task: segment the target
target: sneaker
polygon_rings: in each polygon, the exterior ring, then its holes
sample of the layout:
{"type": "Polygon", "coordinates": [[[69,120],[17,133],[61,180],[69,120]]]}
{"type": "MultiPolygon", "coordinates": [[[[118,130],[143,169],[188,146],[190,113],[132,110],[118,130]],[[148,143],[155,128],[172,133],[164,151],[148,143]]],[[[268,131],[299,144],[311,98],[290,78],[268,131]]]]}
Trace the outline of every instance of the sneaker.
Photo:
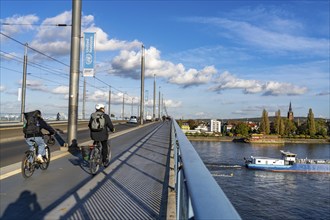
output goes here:
{"type": "Polygon", "coordinates": [[[41,163],[44,163],[44,159],[43,159],[42,155],[39,154],[37,157],[37,161],[41,163]]]}

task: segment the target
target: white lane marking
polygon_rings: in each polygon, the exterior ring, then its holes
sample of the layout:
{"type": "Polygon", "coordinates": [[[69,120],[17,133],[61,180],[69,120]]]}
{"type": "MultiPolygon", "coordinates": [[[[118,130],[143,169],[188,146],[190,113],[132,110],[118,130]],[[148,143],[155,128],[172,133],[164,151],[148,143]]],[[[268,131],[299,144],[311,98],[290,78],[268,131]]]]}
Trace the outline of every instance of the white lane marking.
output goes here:
{"type": "MultiPolygon", "coordinates": [[[[17,174],[21,172],[21,169],[18,169],[11,171],[7,173],[3,174],[0,175],[0,180],[2,180],[17,174]]],[[[51,161],[58,159],[65,156],[69,154],[69,152],[66,152],[59,154],[55,156],[53,156],[51,157],[51,161]]],[[[20,161],[19,164],[21,163],[20,161]]]]}

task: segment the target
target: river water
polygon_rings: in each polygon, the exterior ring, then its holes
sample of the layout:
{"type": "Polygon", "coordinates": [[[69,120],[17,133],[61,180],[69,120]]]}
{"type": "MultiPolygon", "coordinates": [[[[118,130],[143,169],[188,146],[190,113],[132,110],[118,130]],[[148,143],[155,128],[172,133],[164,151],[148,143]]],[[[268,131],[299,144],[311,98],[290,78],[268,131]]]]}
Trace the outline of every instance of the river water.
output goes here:
{"type": "Polygon", "coordinates": [[[298,154],[298,158],[330,159],[330,145],[326,144],[297,144],[275,145],[254,145],[243,143],[191,141],[204,163],[238,212],[243,219],[268,219],[280,220],[295,219],[330,219],[330,174],[313,173],[315,174],[299,173],[273,172],[247,169],[244,165],[244,157],[257,156],[263,156],[281,158],[280,150],[283,150],[298,154]]]}

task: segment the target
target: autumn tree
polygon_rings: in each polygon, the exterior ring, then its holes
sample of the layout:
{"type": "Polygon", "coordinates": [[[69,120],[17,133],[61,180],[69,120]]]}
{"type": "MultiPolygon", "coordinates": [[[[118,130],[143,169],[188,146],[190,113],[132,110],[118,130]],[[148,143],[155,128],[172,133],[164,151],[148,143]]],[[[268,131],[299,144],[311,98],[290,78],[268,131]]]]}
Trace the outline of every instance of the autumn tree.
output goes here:
{"type": "Polygon", "coordinates": [[[260,130],[261,133],[268,134],[270,133],[270,125],[268,116],[268,112],[264,109],[262,113],[262,116],[259,130],[260,130]]]}

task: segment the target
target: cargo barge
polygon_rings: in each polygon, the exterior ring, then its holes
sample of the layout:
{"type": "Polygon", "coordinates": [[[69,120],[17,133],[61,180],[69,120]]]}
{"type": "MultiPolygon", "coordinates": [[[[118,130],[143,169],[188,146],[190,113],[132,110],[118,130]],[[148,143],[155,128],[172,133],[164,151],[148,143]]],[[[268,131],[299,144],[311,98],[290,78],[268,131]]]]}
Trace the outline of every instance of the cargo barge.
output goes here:
{"type": "Polygon", "coordinates": [[[262,157],[256,156],[258,157],[252,156],[248,159],[244,158],[246,167],[250,169],[264,170],[268,171],[281,172],[296,172],[319,173],[330,173],[330,159],[299,159],[296,154],[290,152],[286,152],[281,150],[282,157],[278,159],[276,158],[262,157]]]}

